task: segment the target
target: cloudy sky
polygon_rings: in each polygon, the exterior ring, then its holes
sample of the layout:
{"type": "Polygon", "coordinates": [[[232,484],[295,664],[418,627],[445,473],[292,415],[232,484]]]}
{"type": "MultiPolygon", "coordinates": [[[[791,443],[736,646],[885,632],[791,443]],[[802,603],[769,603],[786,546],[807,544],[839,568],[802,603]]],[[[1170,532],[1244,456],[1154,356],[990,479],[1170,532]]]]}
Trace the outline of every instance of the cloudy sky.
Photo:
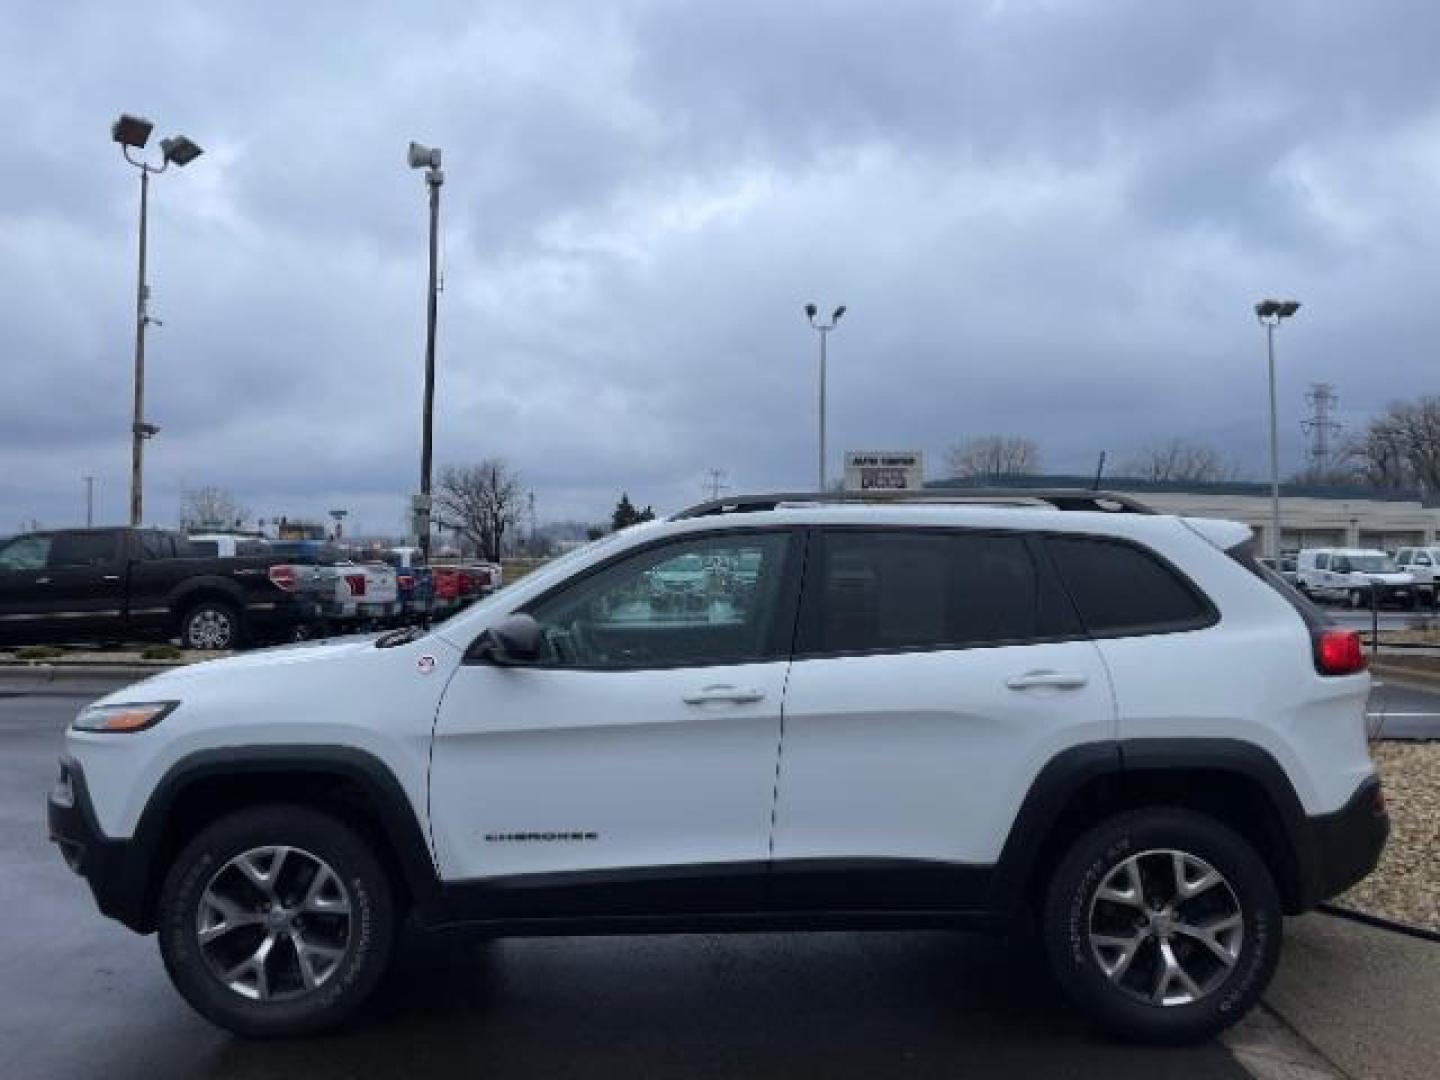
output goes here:
{"type": "Polygon", "coordinates": [[[605,517],[621,489],[664,510],[695,500],[712,466],[739,490],[813,484],[816,359],[802,303],[850,306],[830,349],[832,472],[845,448],[922,448],[939,476],[948,445],[975,433],[1031,434],[1049,471],[1088,471],[1102,448],[1119,460],[1160,436],[1212,443],[1253,476],[1265,470],[1264,352],[1250,305],[1264,294],[1296,295],[1306,306],[1280,333],[1283,466],[1299,467],[1306,383],[1333,381],[1351,429],[1391,399],[1434,391],[1440,262],[1440,5],[1429,3],[1012,0],[802,3],[118,4],[9,1],[0,38],[0,372],[0,533],[32,518],[59,526],[83,516],[83,474],[96,475],[101,520],[126,513],[137,180],[107,135],[115,114],[134,111],[205,146],[202,159],[153,182],[151,228],[150,419],[164,428],[147,453],[147,519],[173,523],[184,488],[221,484],[259,515],[311,516],[347,506],[359,528],[395,532],[417,480],[424,323],[425,184],[403,161],[410,138],[445,150],[436,463],[505,456],[535,491],[541,519],[605,517]]]}

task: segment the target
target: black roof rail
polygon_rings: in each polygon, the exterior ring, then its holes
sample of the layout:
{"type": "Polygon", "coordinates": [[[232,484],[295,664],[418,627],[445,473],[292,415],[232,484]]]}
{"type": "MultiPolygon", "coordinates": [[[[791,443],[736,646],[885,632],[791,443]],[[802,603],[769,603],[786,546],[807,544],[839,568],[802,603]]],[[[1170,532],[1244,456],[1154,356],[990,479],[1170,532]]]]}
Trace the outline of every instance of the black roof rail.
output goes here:
{"type": "Polygon", "coordinates": [[[901,503],[942,504],[982,504],[1005,503],[1020,505],[1042,503],[1059,510],[1146,514],[1156,513],[1151,507],[1129,496],[1108,491],[1087,489],[967,488],[929,488],[905,491],[835,492],[825,493],[781,493],[729,496],[698,503],[671,515],[670,521],[729,514],[768,511],[787,504],[878,504],[901,503]]]}

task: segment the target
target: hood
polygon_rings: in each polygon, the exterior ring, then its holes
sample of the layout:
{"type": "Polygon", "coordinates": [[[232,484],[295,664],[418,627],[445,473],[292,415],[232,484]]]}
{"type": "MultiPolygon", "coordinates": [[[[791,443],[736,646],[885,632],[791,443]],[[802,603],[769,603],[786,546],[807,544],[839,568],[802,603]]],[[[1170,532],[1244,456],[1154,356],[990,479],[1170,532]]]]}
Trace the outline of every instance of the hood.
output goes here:
{"type": "Polygon", "coordinates": [[[378,633],[372,633],[259,649],[234,656],[191,664],[164,671],[117,692],[134,701],[136,686],[157,690],[251,673],[264,669],[278,669],[331,661],[373,651],[378,633]]]}

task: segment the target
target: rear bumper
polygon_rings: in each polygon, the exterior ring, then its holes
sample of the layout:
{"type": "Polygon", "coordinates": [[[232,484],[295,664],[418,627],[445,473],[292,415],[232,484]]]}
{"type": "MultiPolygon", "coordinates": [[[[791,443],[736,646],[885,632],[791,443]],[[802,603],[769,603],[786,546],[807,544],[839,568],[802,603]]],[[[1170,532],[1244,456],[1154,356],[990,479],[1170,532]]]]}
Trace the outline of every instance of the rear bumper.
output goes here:
{"type": "Polygon", "coordinates": [[[85,879],[101,912],[138,932],[147,933],[156,929],[147,913],[146,893],[148,860],[135,842],[108,839],[99,828],[82,769],[74,759],[61,758],[61,776],[47,799],[48,836],[58,846],[68,866],[85,879]]]}
{"type": "Polygon", "coordinates": [[[1299,907],[1304,911],[1343,892],[1370,874],[1377,866],[1389,834],[1389,823],[1379,777],[1372,777],[1360,785],[1343,807],[1332,814],[1307,817],[1295,842],[1299,864],[1299,907]]]}

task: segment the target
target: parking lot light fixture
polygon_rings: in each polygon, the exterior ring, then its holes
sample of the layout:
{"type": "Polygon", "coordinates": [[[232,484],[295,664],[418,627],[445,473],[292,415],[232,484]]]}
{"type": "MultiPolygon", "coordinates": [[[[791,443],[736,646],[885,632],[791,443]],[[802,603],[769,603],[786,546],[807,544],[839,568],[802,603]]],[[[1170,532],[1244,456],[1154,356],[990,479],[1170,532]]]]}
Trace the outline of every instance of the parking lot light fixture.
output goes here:
{"type": "Polygon", "coordinates": [[[140,526],[143,515],[143,453],[145,440],[155,435],[160,429],[144,419],[144,373],[146,328],[153,320],[148,313],[149,289],[146,278],[148,211],[148,185],[151,174],[163,173],[171,163],[183,168],[201,155],[203,150],[183,134],[161,140],[162,157],[159,164],[152,164],[131,152],[143,150],[147,145],[154,126],[150,120],[123,113],[111,126],[112,140],[120,145],[125,159],[139,171],[141,187],[139,219],[138,262],[135,320],[133,409],[131,427],[132,441],[130,512],[130,525],[140,526]]]}
{"type": "Polygon", "coordinates": [[[427,297],[427,321],[422,426],[421,491],[413,503],[417,539],[424,561],[428,562],[430,553],[434,383],[438,285],[438,230],[440,189],[444,182],[444,173],[441,167],[442,151],[411,141],[407,153],[407,163],[411,169],[426,169],[425,179],[429,193],[429,263],[427,297]]]}
{"type": "Polygon", "coordinates": [[[123,113],[111,126],[112,140],[124,146],[139,149],[145,148],[153,129],[152,121],[123,113]]]}
{"type": "Polygon", "coordinates": [[[161,146],[165,161],[183,168],[201,155],[203,151],[198,145],[184,135],[161,140],[161,146]]]}
{"type": "Polygon", "coordinates": [[[1254,309],[1258,320],[1266,327],[1270,417],[1271,515],[1271,538],[1269,553],[1275,566],[1279,565],[1281,519],[1279,487],[1277,398],[1274,344],[1274,331],[1281,321],[1294,316],[1302,305],[1294,299],[1280,300],[1266,298],[1256,304],[1254,309]]]}
{"type": "Polygon", "coordinates": [[[804,310],[810,324],[819,335],[818,466],[818,484],[817,491],[823,493],[826,488],[826,387],[827,341],[828,335],[846,312],[846,305],[840,305],[834,309],[829,323],[817,322],[818,306],[812,302],[805,305],[804,310]]]}

